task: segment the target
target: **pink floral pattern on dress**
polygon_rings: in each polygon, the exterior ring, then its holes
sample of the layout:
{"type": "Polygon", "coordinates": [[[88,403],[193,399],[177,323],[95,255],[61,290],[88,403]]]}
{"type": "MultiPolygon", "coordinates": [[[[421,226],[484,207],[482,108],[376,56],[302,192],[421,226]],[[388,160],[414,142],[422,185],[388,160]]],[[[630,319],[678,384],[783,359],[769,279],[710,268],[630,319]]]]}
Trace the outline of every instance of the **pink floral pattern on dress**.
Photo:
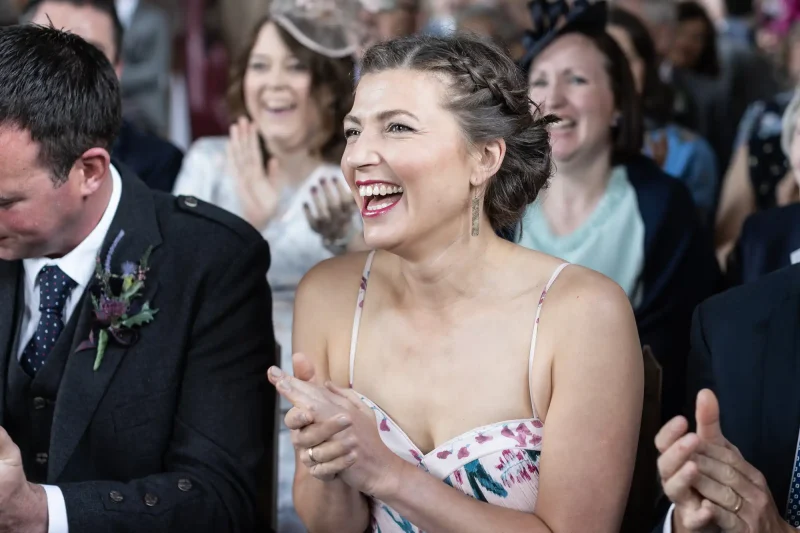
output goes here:
{"type": "MultiPolygon", "coordinates": [[[[501,422],[474,429],[447,441],[424,455],[403,430],[376,404],[361,394],[362,401],[374,411],[381,439],[395,454],[452,487],[475,499],[495,505],[528,513],[534,512],[538,495],[539,466],[544,426],[537,414],[532,401],[533,418],[501,422]]],[[[370,532],[375,533],[425,533],[380,500],[372,498],[370,532]]],[[[351,341],[349,384],[352,389],[354,380],[354,365],[358,333],[368,280],[374,252],[368,256],[360,286],[351,341]]],[[[566,264],[557,269],[543,291],[536,312],[529,359],[529,371],[532,365],[541,309],[548,290],[566,264]]]]}
{"type": "MultiPolygon", "coordinates": [[[[375,403],[361,395],[361,399],[375,412],[380,435],[385,444],[399,456],[458,490],[481,501],[526,512],[533,512],[538,492],[539,460],[542,439],[543,425],[539,419],[509,421],[478,428],[452,439],[426,454],[422,453],[400,427],[375,403]],[[384,424],[388,425],[389,431],[382,430],[384,424]]],[[[373,499],[371,503],[373,522],[372,533],[424,533],[381,501],[373,499]]]]}

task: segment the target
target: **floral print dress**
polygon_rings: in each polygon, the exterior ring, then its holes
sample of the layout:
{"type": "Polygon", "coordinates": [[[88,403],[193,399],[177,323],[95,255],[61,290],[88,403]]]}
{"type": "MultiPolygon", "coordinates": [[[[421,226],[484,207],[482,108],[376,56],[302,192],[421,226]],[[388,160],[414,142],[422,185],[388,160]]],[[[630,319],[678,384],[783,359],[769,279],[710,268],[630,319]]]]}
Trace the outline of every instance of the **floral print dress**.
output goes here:
{"type": "MultiPolygon", "coordinates": [[[[375,412],[380,436],[388,448],[408,462],[438,478],[448,485],[480,501],[528,513],[534,512],[538,494],[539,464],[543,435],[543,424],[536,414],[532,390],[530,390],[534,418],[499,422],[471,430],[446,442],[424,455],[401,428],[376,404],[361,394],[361,399],[375,412]]],[[[381,500],[373,499],[371,503],[371,532],[376,533],[424,533],[381,500]]],[[[361,283],[353,328],[350,355],[350,386],[353,386],[354,366],[358,332],[374,251],[368,257],[361,283]]],[[[538,304],[529,357],[529,373],[532,366],[541,309],[547,293],[560,273],[569,264],[565,263],[558,267],[544,289],[538,304]]]]}

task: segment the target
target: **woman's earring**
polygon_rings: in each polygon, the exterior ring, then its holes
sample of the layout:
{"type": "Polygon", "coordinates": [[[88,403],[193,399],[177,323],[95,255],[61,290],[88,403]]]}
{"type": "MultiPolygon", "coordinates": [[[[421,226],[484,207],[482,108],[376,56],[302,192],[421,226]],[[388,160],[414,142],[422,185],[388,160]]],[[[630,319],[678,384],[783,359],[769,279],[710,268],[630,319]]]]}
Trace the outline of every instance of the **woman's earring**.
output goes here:
{"type": "Polygon", "coordinates": [[[472,229],[471,234],[474,238],[479,235],[480,218],[480,212],[479,199],[477,193],[472,199],[471,210],[472,208],[472,229]]]}

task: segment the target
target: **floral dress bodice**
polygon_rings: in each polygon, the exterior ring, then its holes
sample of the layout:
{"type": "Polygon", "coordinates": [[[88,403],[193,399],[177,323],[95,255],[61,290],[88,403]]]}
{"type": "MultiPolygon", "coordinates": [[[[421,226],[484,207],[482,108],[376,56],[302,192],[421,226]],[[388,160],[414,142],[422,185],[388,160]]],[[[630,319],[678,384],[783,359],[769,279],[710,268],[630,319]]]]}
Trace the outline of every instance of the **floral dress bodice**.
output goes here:
{"type": "MultiPolygon", "coordinates": [[[[359,395],[364,403],[374,410],[380,436],[385,445],[403,459],[467,495],[483,502],[528,513],[534,512],[538,494],[539,466],[544,427],[536,412],[530,392],[534,418],[499,422],[471,430],[442,444],[427,454],[423,454],[398,424],[376,404],[363,395],[359,395]]],[[[424,533],[420,529],[383,502],[372,497],[371,504],[371,532],[376,533],[424,533]]],[[[350,361],[350,386],[353,386],[353,375],[358,329],[374,252],[369,255],[362,279],[352,334],[350,361]]],[[[541,309],[548,291],[566,264],[562,264],[555,272],[543,291],[537,308],[529,359],[529,372],[532,365],[541,309]]]]}

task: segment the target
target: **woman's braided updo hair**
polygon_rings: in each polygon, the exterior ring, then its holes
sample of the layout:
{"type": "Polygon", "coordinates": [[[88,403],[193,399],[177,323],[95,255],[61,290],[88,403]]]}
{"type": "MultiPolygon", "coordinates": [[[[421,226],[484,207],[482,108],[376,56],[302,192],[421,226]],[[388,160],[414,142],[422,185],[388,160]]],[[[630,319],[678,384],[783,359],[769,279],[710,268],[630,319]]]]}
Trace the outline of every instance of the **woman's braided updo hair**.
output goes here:
{"type": "Polygon", "coordinates": [[[407,69],[444,75],[449,82],[447,94],[443,106],[455,114],[465,136],[470,143],[475,144],[503,138],[506,144],[505,157],[496,175],[489,181],[484,200],[484,209],[495,231],[513,229],[522,217],[526,208],[546,186],[552,173],[551,152],[547,125],[557,120],[553,115],[543,116],[529,98],[526,77],[510,57],[495,45],[479,37],[468,35],[458,35],[450,37],[411,36],[384,42],[369,49],[362,58],[361,75],[396,69],[407,69]]]}

